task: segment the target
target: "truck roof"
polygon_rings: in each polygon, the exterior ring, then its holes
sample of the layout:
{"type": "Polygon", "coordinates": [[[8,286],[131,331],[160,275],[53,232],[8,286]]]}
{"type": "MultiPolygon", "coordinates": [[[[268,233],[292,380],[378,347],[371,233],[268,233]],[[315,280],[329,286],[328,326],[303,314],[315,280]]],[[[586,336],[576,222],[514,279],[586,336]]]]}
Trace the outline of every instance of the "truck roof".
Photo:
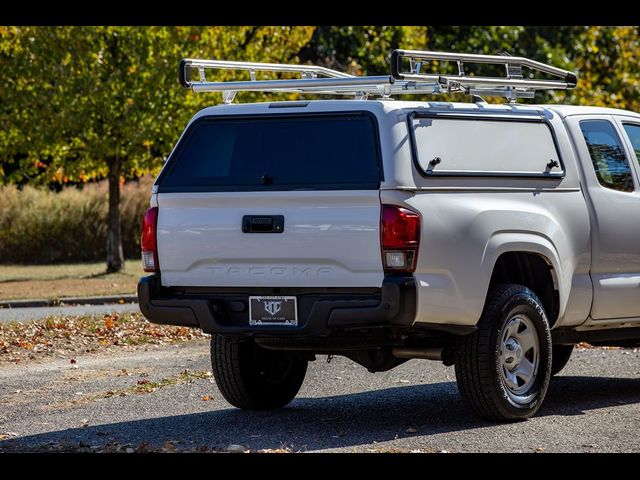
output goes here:
{"type": "Polygon", "coordinates": [[[207,107],[200,111],[194,118],[210,115],[243,114],[285,113],[289,111],[295,111],[324,112],[342,110],[366,110],[387,113],[398,110],[431,108],[440,110],[445,109],[485,112],[490,111],[518,112],[523,113],[527,112],[536,113],[552,112],[563,118],[568,116],[581,114],[624,115],[640,118],[640,114],[626,110],[602,107],[546,104],[542,105],[501,103],[501,104],[435,101],[411,101],[385,100],[374,99],[370,100],[342,100],[309,100],[277,101],[237,104],[223,104],[207,107]]]}
{"type": "Polygon", "coordinates": [[[284,113],[291,111],[301,112],[301,110],[319,112],[346,110],[361,110],[380,111],[386,113],[398,110],[408,109],[425,108],[463,110],[494,111],[532,111],[543,112],[545,108],[534,105],[471,103],[432,101],[412,101],[380,100],[375,99],[371,100],[314,100],[278,101],[237,104],[221,104],[204,108],[196,116],[235,114],[284,113]]]}
{"type": "Polygon", "coordinates": [[[640,118],[639,114],[635,112],[627,110],[613,108],[589,106],[573,105],[541,105],[544,109],[552,110],[563,118],[572,115],[582,115],[586,114],[595,115],[601,114],[602,115],[624,115],[638,117],[640,118]]]}

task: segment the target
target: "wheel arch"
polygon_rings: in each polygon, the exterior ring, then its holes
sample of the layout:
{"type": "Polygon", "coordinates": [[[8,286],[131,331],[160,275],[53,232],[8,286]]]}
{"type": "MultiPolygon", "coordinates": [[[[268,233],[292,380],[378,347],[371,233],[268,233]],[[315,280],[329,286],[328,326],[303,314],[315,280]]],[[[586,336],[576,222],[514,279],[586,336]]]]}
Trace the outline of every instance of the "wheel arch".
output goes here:
{"type": "Polygon", "coordinates": [[[492,236],[487,243],[483,257],[483,265],[486,270],[488,281],[485,292],[485,301],[493,285],[500,283],[518,283],[528,287],[539,297],[545,308],[550,326],[554,325],[558,318],[562,317],[566,308],[570,284],[564,271],[562,262],[554,243],[548,238],[537,233],[521,232],[502,232],[492,236]]]}

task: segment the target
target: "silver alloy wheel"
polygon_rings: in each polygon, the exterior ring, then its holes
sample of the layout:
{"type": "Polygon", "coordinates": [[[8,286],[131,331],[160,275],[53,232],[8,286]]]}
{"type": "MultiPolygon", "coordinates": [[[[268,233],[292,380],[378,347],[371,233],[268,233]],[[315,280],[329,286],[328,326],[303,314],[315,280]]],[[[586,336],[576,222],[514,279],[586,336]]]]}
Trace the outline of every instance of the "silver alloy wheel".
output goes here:
{"type": "Polygon", "coordinates": [[[540,357],[540,347],[538,335],[534,324],[528,316],[520,313],[510,318],[505,325],[499,347],[498,358],[501,381],[511,401],[518,404],[524,404],[530,401],[533,395],[527,395],[527,393],[536,380],[540,357]]]}

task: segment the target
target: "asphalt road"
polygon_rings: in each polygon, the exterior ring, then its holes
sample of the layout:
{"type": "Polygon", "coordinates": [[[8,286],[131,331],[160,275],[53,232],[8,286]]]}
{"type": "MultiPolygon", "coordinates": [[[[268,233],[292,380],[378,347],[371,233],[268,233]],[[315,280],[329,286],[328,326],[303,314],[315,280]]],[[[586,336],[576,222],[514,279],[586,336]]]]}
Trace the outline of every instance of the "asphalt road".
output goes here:
{"type": "Polygon", "coordinates": [[[288,408],[274,412],[245,412],[230,407],[204,372],[210,370],[207,341],[200,340],[181,345],[115,350],[96,356],[77,357],[77,369],[66,359],[0,366],[0,439],[0,452],[28,447],[84,444],[97,450],[111,442],[136,448],[142,441],[159,447],[172,440],[178,450],[204,446],[221,449],[237,443],[253,450],[285,448],[295,451],[418,451],[479,452],[640,452],[640,352],[627,350],[579,350],[566,368],[552,384],[545,403],[535,419],[514,424],[496,424],[477,420],[462,403],[456,389],[453,370],[435,362],[413,360],[389,372],[372,374],[340,356],[327,365],[325,356],[312,363],[301,392],[288,408]],[[141,382],[175,378],[186,369],[197,374],[191,382],[178,382],[150,393],[118,395],[141,382]]]}
{"type": "Polygon", "coordinates": [[[22,308],[4,308],[0,309],[0,323],[16,321],[22,322],[44,318],[51,316],[99,315],[115,312],[121,313],[134,312],[140,312],[139,308],[137,303],[127,303],[123,304],[85,305],[46,307],[22,308]]]}

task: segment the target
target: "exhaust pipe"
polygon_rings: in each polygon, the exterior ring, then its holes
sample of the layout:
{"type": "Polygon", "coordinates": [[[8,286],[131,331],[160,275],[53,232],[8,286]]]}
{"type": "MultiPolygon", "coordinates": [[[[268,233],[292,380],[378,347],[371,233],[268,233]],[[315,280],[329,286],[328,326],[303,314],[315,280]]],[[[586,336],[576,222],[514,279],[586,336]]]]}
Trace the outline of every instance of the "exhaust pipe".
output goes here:
{"type": "Polygon", "coordinates": [[[443,348],[416,348],[400,347],[392,348],[392,355],[398,358],[409,359],[418,359],[435,360],[437,361],[442,360],[442,356],[443,348]]]}

